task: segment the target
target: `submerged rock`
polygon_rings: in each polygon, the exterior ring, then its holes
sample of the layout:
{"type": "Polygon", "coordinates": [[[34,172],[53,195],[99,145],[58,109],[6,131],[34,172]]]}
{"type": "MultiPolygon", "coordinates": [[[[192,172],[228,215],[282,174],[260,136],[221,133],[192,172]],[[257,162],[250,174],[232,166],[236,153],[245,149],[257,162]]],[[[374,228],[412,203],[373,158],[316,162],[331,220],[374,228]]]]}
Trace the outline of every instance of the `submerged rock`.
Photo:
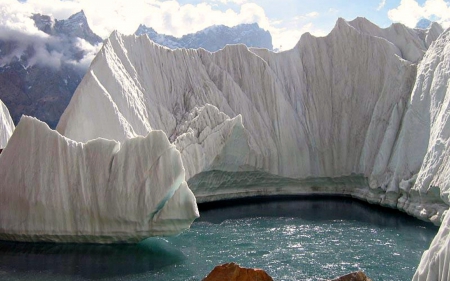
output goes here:
{"type": "Polygon", "coordinates": [[[260,269],[244,268],[235,263],[227,263],[222,265],[217,266],[201,281],[274,281],[264,270],[260,269]]]}
{"type": "Polygon", "coordinates": [[[371,279],[366,276],[363,272],[359,271],[357,272],[351,273],[337,278],[329,281],[372,281],[371,279]]]}

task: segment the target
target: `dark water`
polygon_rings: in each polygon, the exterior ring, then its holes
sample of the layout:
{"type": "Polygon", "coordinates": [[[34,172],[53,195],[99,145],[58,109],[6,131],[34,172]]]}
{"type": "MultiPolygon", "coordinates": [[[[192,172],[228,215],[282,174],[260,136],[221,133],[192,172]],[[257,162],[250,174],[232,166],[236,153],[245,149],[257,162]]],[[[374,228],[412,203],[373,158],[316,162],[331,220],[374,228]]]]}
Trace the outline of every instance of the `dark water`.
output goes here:
{"type": "Polygon", "coordinates": [[[321,280],[338,276],[357,270],[363,270],[374,280],[411,280],[423,251],[427,249],[438,228],[417,220],[397,211],[366,204],[349,198],[310,197],[282,198],[269,198],[219,202],[200,205],[201,218],[192,225],[191,229],[175,237],[148,239],[137,245],[91,245],[0,242],[0,280],[201,280],[215,265],[233,261],[247,267],[257,267],[265,269],[276,280],[321,280]]]}

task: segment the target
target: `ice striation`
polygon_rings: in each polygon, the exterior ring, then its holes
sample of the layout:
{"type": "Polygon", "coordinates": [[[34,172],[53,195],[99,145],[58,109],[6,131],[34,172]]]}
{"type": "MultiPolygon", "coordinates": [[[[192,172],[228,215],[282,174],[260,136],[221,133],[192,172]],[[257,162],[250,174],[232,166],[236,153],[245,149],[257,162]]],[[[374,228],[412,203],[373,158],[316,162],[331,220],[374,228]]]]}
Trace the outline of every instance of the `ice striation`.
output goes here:
{"type": "MultiPolygon", "coordinates": [[[[214,54],[203,50],[169,50],[151,42],[147,37],[124,36],[114,31],[95,59],[58,124],[57,130],[67,137],[83,142],[100,137],[122,141],[158,129],[164,131],[181,152],[190,185],[200,201],[212,200],[223,198],[257,194],[334,193],[349,194],[372,202],[405,210],[416,216],[438,223],[447,204],[441,200],[425,205],[426,212],[418,208],[422,202],[416,202],[410,207],[413,196],[399,188],[401,181],[419,172],[420,165],[411,170],[409,161],[421,162],[420,156],[407,158],[404,162],[394,166],[392,158],[398,145],[398,134],[413,90],[417,69],[416,62],[428,47],[415,30],[397,24],[382,30],[362,17],[350,22],[339,19],[329,36],[317,38],[305,33],[294,49],[279,54],[263,49],[249,49],[242,45],[228,46],[214,54]],[[240,182],[245,183],[251,174],[255,182],[236,185],[236,177],[244,177],[240,182]],[[213,179],[208,173],[223,175],[210,184],[203,182],[213,179]],[[286,183],[286,188],[275,188],[276,183],[286,183]],[[237,173],[230,182],[230,173],[237,173]],[[349,179],[348,184],[339,178],[349,179]]],[[[436,26],[424,31],[431,35],[436,26]]]]}
{"type": "Polygon", "coordinates": [[[100,243],[127,242],[134,243],[151,236],[164,236],[177,234],[188,227],[198,215],[196,200],[186,182],[180,154],[174,145],[170,144],[165,134],[160,131],[152,131],[145,137],[132,138],[121,143],[104,139],[98,139],[83,143],[73,141],[52,130],[44,123],[31,117],[23,116],[0,158],[0,240],[100,243]]]}
{"type": "MultiPolygon", "coordinates": [[[[420,171],[409,180],[401,183],[406,191],[410,189],[421,197],[427,198],[429,205],[442,201],[450,206],[450,122],[449,118],[450,114],[450,29],[447,29],[433,44],[421,62],[419,66],[416,84],[412,94],[410,106],[405,117],[405,125],[400,133],[401,145],[398,149],[401,153],[397,157],[397,163],[402,162],[402,158],[411,153],[423,158],[420,164],[420,171]]],[[[428,249],[424,254],[414,277],[413,281],[440,280],[449,280],[450,276],[449,260],[450,256],[450,212],[442,211],[445,215],[438,233],[428,249]]],[[[427,209],[420,205],[415,208],[421,209],[425,216],[427,209]]]]}
{"type": "Polygon", "coordinates": [[[102,137],[111,138],[120,142],[156,130],[163,130],[181,153],[183,164],[187,167],[186,179],[199,202],[254,195],[279,194],[347,194],[373,203],[400,209],[414,216],[442,225],[429,250],[425,253],[413,280],[448,280],[449,226],[449,187],[450,166],[448,145],[450,134],[448,117],[450,61],[450,30],[443,31],[436,23],[425,29],[409,29],[397,23],[386,29],[382,29],[361,18],[349,22],[339,19],[330,35],[318,38],[305,33],[295,48],[287,52],[275,53],[261,49],[249,49],[242,45],[228,46],[214,54],[203,50],[169,50],[156,45],[145,37],[125,36],[113,33],[91,66],[56,129],[68,137],[81,141],[102,137]]]}
{"type": "Polygon", "coordinates": [[[0,100],[0,149],[3,149],[7,144],[15,128],[14,124],[11,117],[9,113],[9,111],[5,104],[0,100]]]}

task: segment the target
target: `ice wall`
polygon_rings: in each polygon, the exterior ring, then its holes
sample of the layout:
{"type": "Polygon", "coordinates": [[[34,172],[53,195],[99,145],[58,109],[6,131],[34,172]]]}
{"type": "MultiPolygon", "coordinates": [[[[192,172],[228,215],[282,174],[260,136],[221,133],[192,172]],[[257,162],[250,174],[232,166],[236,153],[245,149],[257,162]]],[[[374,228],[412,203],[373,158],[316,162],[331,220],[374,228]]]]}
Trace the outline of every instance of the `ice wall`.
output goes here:
{"type": "Polygon", "coordinates": [[[15,128],[14,124],[11,117],[8,109],[4,103],[0,100],[0,149],[5,147],[15,128]]]}
{"type": "Polygon", "coordinates": [[[185,182],[185,173],[178,150],[170,144],[165,134],[160,131],[152,131],[145,137],[132,138],[120,143],[110,140],[98,139],[83,143],[73,141],[50,129],[45,123],[31,117],[23,116],[0,158],[0,239],[19,241],[85,242],[94,243],[137,242],[150,236],[174,235],[189,227],[198,214],[195,197],[185,182]]]}
{"type": "MultiPolygon", "coordinates": [[[[402,158],[403,164],[393,164],[399,142],[399,133],[416,79],[417,66],[415,62],[421,59],[430,43],[442,31],[437,24],[426,30],[413,30],[397,24],[383,30],[362,17],[350,22],[340,19],[329,35],[317,38],[305,33],[295,48],[287,52],[275,53],[261,49],[249,49],[242,45],[228,46],[214,54],[203,50],[170,50],[155,44],[146,37],[124,36],[116,32],[111,35],[93,62],[57,127],[62,134],[81,142],[100,137],[122,141],[158,129],[163,130],[180,151],[187,173],[186,180],[203,173],[216,170],[227,172],[256,171],[287,179],[330,178],[364,176],[368,182],[356,187],[332,184],[328,192],[349,194],[372,202],[405,210],[414,215],[438,223],[448,205],[440,200],[436,201],[437,205],[423,204],[420,198],[412,205],[415,197],[399,187],[402,180],[410,181],[413,175],[419,173],[421,152],[402,158]]],[[[209,191],[213,197],[218,188],[202,190],[192,187],[203,194],[202,200],[209,200],[206,195],[209,191]]],[[[226,183],[217,183],[229,197],[234,197],[232,189],[227,189],[226,183]]],[[[274,184],[272,189],[264,188],[264,194],[276,194],[281,192],[274,184]]],[[[302,193],[303,184],[298,184],[297,192],[302,193]]],[[[295,193],[295,186],[289,193],[295,193]]]]}

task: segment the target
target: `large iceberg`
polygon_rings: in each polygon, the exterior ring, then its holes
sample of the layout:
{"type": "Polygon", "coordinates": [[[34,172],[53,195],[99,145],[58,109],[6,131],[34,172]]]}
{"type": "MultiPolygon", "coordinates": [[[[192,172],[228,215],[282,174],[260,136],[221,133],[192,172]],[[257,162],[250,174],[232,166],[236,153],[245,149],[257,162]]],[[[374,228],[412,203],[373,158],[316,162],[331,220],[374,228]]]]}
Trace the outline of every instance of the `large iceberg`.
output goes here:
{"type": "Polygon", "coordinates": [[[195,197],[187,185],[180,153],[169,141],[163,131],[152,131],[145,137],[132,138],[121,143],[104,139],[98,139],[83,143],[73,141],[52,130],[44,123],[31,117],[23,116],[0,158],[0,240],[29,241],[75,242],[109,243],[118,242],[138,242],[143,239],[152,236],[174,235],[189,227],[193,220],[199,216],[195,197]]]}

